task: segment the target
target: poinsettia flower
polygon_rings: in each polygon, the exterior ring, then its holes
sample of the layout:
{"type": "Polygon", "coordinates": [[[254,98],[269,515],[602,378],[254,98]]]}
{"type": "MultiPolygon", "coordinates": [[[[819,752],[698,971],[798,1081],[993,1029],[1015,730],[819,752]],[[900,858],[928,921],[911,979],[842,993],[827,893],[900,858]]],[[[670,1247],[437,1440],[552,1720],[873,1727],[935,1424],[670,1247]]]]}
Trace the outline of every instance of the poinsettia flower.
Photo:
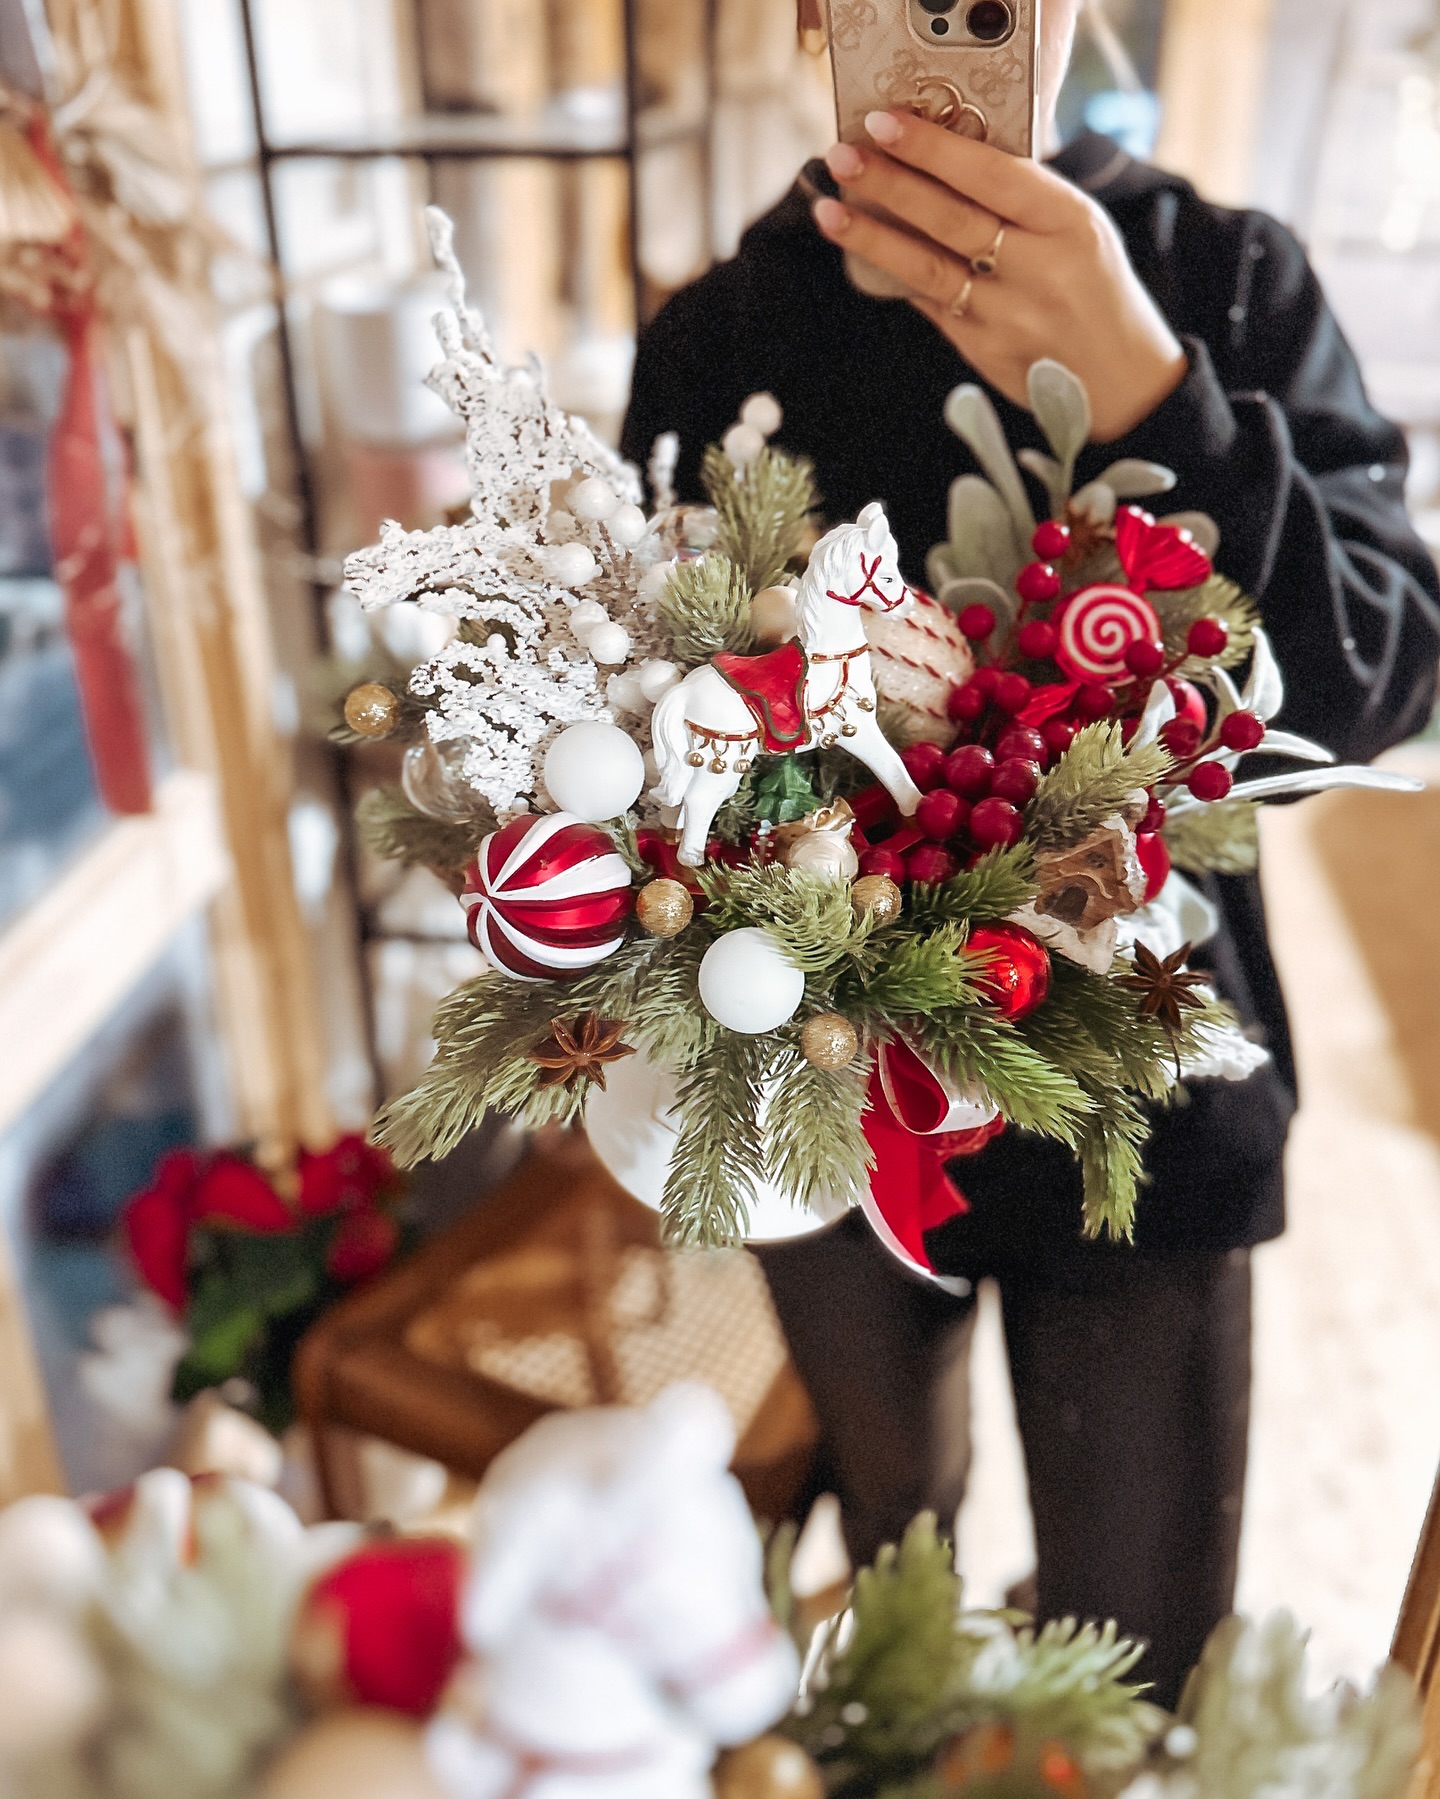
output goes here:
{"type": "Polygon", "coordinates": [[[308,1217],[322,1217],[338,1211],[371,1204],[395,1179],[395,1169],[387,1151],[366,1141],[362,1134],[354,1133],[342,1137],[324,1152],[301,1151],[299,1162],[299,1209],[308,1217]]]}
{"type": "Polygon", "coordinates": [[[264,1174],[248,1162],[237,1156],[223,1154],[214,1158],[197,1183],[191,1201],[192,1218],[195,1223],[218,1222],[233,1224],[259,1234],[285,1232],[294,1228],[296,1219],[264,1174]]]}
{"type": "Polygon", "coordinates": [[[175,1311],[183,1311],[187,1296],[187,1248],[193,1193],[204,1166],[201,1156],[184,1149],[166,1155],[157,1166],[149,1186],[131,1198],[122,1214],[121,1223],[129,1254],[145,1285],[175,1311]]]}
{"type": "Polygon", "coordinates": [[[372,1207],[363,1207],[347,1214],[340,1222],[326,1255],[326,1269],[335,1280],[347,1285],[368,1279],[379,1273],[391,1260],[399,1244],[399,1230],[394,1218],[372,1207]]]}

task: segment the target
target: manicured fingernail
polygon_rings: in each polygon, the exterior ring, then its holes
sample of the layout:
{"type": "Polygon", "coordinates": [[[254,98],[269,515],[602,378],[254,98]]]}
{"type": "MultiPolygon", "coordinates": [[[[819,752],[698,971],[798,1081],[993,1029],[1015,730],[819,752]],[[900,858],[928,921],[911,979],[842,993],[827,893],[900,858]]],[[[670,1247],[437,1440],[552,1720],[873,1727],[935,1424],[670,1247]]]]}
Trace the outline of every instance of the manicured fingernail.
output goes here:
{"type": "Polygon", "coordinates": [[[864,170],[865,162],[861,153],[849,144],[837,143],[826,153],[825,160],[830,172],[839,180],[850,180],[859,176],[864,170]]]}
{"type": "Polygon", "coordinates": [[[899,119],[891,112],[877,110],[867,114],[864,121],[865,128],[873,140],[883,144],[892,144],[898,141],[902,133],[903,128],[899,119]]]}
{"type": "Polygon", "coordinates": [[[813,208],[813,215],[821,230],[829,234],[839,234],[846,230],[851,222],[851,214],[848,208],[831,198],[823,197],[816,201],[813,208]]]}

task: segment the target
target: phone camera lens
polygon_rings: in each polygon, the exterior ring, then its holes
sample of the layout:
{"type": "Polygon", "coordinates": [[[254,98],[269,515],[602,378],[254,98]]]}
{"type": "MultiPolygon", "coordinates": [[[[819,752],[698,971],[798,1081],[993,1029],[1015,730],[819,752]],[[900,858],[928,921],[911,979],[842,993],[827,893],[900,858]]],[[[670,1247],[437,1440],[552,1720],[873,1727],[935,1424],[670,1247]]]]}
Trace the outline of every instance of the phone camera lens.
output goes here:
{"type": "Polygon", "coordinates": [[[1011,7],[1002,0],[979,0],[968,8],[965,20],[966,29],[974,39],[987,43],[997,42],[1009,35],[1014,23],[1011,7]]]}
{"type": "Polygon", "coordinates": [[[942,36],[948,34],[950,28],[949,21],[944,18],[937,17],[932,20],[930,28],[933,35],[942,36]]]}
{"type": "Polygon", "coordinates": [[[918,0],[918,3],[923,11],[932,14],[940,14],[952,11],[957,3],[957,0],[918,0]]]}

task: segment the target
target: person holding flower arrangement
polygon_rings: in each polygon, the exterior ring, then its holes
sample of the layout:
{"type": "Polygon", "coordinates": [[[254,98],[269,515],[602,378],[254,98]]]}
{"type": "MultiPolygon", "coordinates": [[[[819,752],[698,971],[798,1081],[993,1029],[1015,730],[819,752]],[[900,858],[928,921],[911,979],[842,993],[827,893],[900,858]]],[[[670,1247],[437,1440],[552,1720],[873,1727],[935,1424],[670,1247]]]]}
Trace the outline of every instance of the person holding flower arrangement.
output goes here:
{"type": "MultiPolygon", "coordinates": [[[[1279,725],[1362,762],[1423,727],[1434,700],[1440,609],[1436,570],[1404,515],[1404,439],[1371,408],[1353,358],[1295,239],[1270,217],[1207,205],[1184,180],[1136,162],[1109,140],[1088,132],[1040,164],[1013,159],[899,111],[871,114],[868,145],[836,145],[742,241],[738,255],[673,298],[641,337],[622,449],[642,467],[661,433],[679,434],[678,497],[700,499],[700,457],[752,394],[771,392],[785,408],[777,444],[812,461],[827,517],[846,520],[880,499],[912,584],[921,580],[926,548],[946,537],[947,495],[976,465],[944,420],[946,395],[978,381],[1031,470],[1045,467],[1028,381],[1042,358],[1071,369],[1091,396],[1091,442],[1079,452],[1076,488],[1121,465],[1175,471],[1166,511],[1213,520],[1224,573],[1254,598],[1286,683],[1279,725]],[[902,283],[909,302],[868,298],[845,279],[844,254],[853,253],[902,283]]],[[[895,1265],[858,1217],[761,1254],[796,1362],[816,1402],[853,1557],[865,1562],[924,1506],[953,1517],[969,1460],[964,1372],[978,1278],[998,1276],[1037,1534],[1039,1615],[1110,1618],[1151,1645],[1141,1669],[1167,1704],[1233,1598],[1249,1419],[1250,1249],[1283,1229],[1282,1153],[1297,1098],[1293,1061],[1252,852],[1204,881],[1220,926],[1193,956],[1269,1058],[1243,1082],[1198,1079],[1155,1121],[1133,1243],[1081,1240],[1077,1168],[1063,1146],[1012,1130],[994,1136],[954,1168],[968,1208],[925,1236],[926,1254],[948,1284],[921,1283],[895,1265]]],[[[1044,10],[1041,107],[1051,133],[1079,0],[1050,0],[1044,10]]]]}

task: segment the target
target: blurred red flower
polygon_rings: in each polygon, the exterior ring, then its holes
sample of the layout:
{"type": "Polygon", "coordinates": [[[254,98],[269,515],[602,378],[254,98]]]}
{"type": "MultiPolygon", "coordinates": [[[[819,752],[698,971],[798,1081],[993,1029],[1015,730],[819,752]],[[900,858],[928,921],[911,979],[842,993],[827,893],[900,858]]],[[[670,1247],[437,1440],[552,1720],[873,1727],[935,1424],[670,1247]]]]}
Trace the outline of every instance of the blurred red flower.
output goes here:
{"type": "Polygon", "coordinates": [[[368,1207],[361,1207],[349,1213],[340,1223],[331,1241],[326,1257],[326,1270],[336,1280],[346,1285],[371,1278],[387,1266],[399,1244],[399,1228],[394,1219],[384,1212],[368,1207]]]}
{"type": "Polygon", "coordinates": [[[302,1151],[299,1160],[299,1206],[302,1213],[312,1217],[326,1216],[337,1211],[373,1205],[377,1197],[396,1180],[395,1170],[388,1154],[358,1133],[347,1135],[323,1152],[302,1151]]]}
{"type": "Polygon", "coordinates": [[[122,1227],[132,1260],[145,1284],[177,1312],[183,1311],[186,1301],[187,1240],[190,1225],[192,1195],[204,1169],[203,1159],[192,1151],[182,1150],[167,1154],[156,1167],[150,1186],[130,1199],[122,1215],[122,1227]]]}
{"type": "Polygon", "coordinates": [[[191,1197],[191,1219],[196,1223],[219,1221],[232,1223],[259,1234],[284,1232],[293,1229],[297,1220],[263,1173],[236,1155],[222,1154],[213,1159],[196,1184],[191,1197]]]}

